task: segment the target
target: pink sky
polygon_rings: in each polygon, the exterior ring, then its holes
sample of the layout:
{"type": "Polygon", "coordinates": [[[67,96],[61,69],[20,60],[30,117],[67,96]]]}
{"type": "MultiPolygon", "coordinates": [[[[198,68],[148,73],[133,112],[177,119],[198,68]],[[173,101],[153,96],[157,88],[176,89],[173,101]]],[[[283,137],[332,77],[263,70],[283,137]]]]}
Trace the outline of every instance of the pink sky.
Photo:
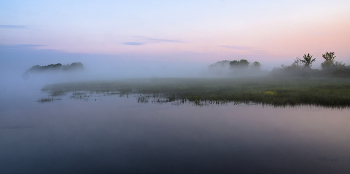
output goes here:
{"type": "Polygon", "coordinates": [[[350,13],[348,9],[350,2],[341,0],[337,1],[270,1],[264,2],[251,0],[246,2],[232,1],[217,1],[199,2],[174,1],[164,2],[150,1],[146,3],[134,0],[129,2],[117,1],[105,1],[98,3],[92,1],[88,3],[64,1],[51,4],[43,1],[37,1],[36,6],[31,3],[21,3],[9,2],[4,4],[3,10],[0,15],[5,16],[12,15],[12,18],[0,18],[0,44],[29,44],[42,45],[38,49],[52,49],[72,53],[104,54],[113,55],[145,55],[172,59],[183,60],[215,62],[224,59],[237,59],[241,56],[253,56],[262,62],[275,60],[288,61],[308,53],[319,59],[324,52],[335,52],[338,60],[350,63],[350,13]]]}

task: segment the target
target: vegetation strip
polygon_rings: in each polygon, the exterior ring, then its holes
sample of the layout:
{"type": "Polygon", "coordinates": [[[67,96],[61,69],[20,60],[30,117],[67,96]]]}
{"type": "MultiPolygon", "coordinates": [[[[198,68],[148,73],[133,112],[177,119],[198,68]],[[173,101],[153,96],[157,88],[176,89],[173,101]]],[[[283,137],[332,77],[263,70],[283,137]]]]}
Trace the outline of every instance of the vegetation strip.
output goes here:
{"type": "Polygon", "coordinates": [[[279,79],[264,78],[238,79],[231,79],[223,78],[211,79],[191,78],[187,79],[171,78],[167,79],[134,79],[110,81],[103,81],[72,83],[65,83],[49,85],[43,88],[42,91],[49,92],[53,96],[69,92],[86,91],[104,92],[117,91],[123,94],[141,94],[145,97],[164,98],[169,102],[176,101],[187,101],[197,104],[208,103],[217,104],[231,102],[240,102],[247,103],[251,102],[279,106],[313,105],[331,107],[350,107],[350,79],[315,78],[305,79],[301,78],[279,79]]]}

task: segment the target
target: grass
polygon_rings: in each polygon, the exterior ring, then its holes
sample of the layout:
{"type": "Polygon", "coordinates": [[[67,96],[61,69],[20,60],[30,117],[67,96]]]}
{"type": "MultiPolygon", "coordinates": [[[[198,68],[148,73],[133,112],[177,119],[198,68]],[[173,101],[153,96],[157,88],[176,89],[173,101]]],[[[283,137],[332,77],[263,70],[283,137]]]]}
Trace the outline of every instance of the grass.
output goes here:
{"type": "Polygon", "coordinates": [[[46,98],[39,98],[36,102],[42,103],[53,102],[55,100],[62,100],[58,98],[54,99],[53,97],[48,97],[46,98]]]}
{"type": "Polygon", "coordinates": [[[44,87],[42,90],[53,94],[60,94],[68,92],[86,91],[105,92],[117,91],[123,94],[142,94],[139,100],[148,102],[147,98],[159,98],[154,101],[169,102],[177,101],[184,102],[190,102],[200,105],[204,103],[215,104],[220,104],[229,102],[248,103],[252,102],[277,106],[313,105],[331,107],[350,107],[350,79],[313,78],[305,79],[299,78],[279,79],[267,78],[232,79],[216,78],[218,79],[195,78],[182,79],[178,78],[158,79],[132,79],[112,81],[98,81],[92,82],[70,83],[55,84],[44,87]]]}

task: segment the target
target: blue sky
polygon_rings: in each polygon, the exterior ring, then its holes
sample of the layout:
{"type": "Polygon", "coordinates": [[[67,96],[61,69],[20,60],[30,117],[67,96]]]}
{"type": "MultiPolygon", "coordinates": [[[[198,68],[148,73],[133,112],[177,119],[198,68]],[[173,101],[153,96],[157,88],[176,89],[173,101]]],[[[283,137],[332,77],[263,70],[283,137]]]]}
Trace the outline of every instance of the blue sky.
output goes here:
{"type": "Polygon", "coordinates": [[[151,61],[189,61],[214,62],[226,59],[230,60],[244,58],[256,59],[261,62],[288,62],[309,52],[317,58],[321,58],[321,54],[333,50],[339,60],[349,63],[350,55],[350,34],[349,30],[350,26],[350,1],[341,0],[325,1],[327,0],[281,1],[274,0],[268,1],[249,0],[245,1],[211,0],[205,1],[183,1],[179,0],[155,1],[130,0],[126,1],[45,1],[36,0],[30,1],[20,1],[16,0],[6,1],[1,0],[0,5],[0,45],[35,45],[38,50],[47,49],[61,51],[67,53],[115,55],[116,60],[121,55],[127,55],[131,57],[146,57],[151,61]]]}

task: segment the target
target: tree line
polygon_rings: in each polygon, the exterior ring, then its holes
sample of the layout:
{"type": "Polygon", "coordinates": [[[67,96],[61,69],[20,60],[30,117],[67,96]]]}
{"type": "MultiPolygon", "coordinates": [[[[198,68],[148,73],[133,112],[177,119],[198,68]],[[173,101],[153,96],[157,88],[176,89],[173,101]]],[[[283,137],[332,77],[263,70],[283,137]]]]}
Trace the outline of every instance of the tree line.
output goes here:
{"type": "Polygon", "coordinates": [[[40,72],[54,70],[61,70],[66,71],[75,70],[84,69],[84,67],[82,63],[80,62],[75,62],[70,64],[64,65],[60,64],[62,63],[52,64],[44,66],[37,65],[33,66],[25,72],[40,72]]]}
{"type": "MultiPolygon", "coordinates": [[[[345,63],[339,62],[335,60],[336,57],[334,52],[327,52],[322,55],[323,61],[321,64],[321,69],[312,69],[312,64],[317,60],[310,53],[304,54],[302,58],[297,57],[292,64],[288,66],[282,64],[281,68],[274,68],[270,73],[270,75],[275,76],[290,76],[313,77],[331,77],[329,76],[338,77],[350,77],[350,66],[346,65],[345,63]]],[[[262,65],[259,61],[255,61],[252,63],[245,59],[239,60],[233,60],[231,61],[227,60],[219,61],[213,64],[208,67],[211,72],[218,75],[233,74],[240,74],[244,75],[244,73],[257,74],[266,74],[260,69],[262,65]]]]}
{"type": "Polygon", "coordinates": [[[261,63],[257,61],[256,61],[251,64],[248,60],[244,59],[240,59],[242,60],[235,60],[231,61],[227,60],[219,61],[209,66],[209,68],[218,68],[220,67],[229,66],[230,69],[245,69],[249,68],[256,69],[260,69],[261,67],[261,63]]]}
{"type": "Polygon", "coordinates": [[[282,65],[281,68],[274,68],[271,73],[272,75],[277,76],[300,76],[309,77],[307,76],[322,77],[332,76],[339,77],[350,77],[350,66],[344,65],[346,64],[341,62],[335,61],[336,56],[334,52],[325,52],[327,53],[321,55],[324,61],[321,64],[321,69],[312,69],[312,63],[316,61],[316,57],[315,59],[310,53],[306,54],[304,54],[302,59],[297,57],[292,64],[288,66],[282,65]]]}

